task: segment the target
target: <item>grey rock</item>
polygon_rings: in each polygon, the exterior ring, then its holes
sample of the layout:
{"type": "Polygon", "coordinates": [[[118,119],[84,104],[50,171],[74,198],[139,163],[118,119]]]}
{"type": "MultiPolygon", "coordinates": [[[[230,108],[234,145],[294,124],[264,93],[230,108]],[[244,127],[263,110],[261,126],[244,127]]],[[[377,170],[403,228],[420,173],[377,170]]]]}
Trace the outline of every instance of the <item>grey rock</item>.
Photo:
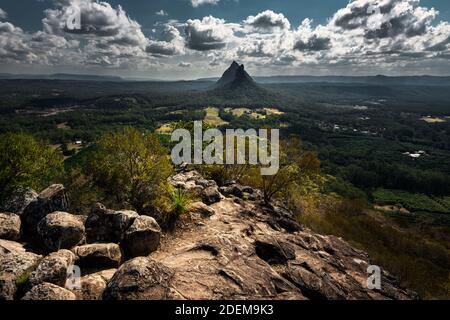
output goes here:
{"type": "Polygon", "coordinates": [[[65,187],[59,184],[57,184],[49,187],[40,193],[38,197],[28,204],[24,210],[21,216],[24,232],[26,236],[34,236],[35,234],[37,224],[47,215],[53,212],[60,211],[67,211],[69,208],[69,203],[65,187]]]}
{"type": "Polygon", "coordinates": [[[124,254],[127,259],[142,256],[146,256],[157,249],[159,245],[161,236],[161,229],[155,219],[147,216],[141,216],[136,218],[131,226],[125,233],[124,239],[121,244],[124,254]]]}
{"type": "Polygon", "coordinates": [[[21,244],[15,242],[4,240],[0,240],[0,300],[13,300],[15,297],[20,285],[25,284],[28,280],[32,270],[35,268],[41,256],[30,252],[27,252],[21,244]]]}
{"type": "Polygon", "coordinates": [[[44,283],[39,285],[35,286],[28,292],[26,294],[22,299],[23,300],[47,301],[56,301],[60,300],[64,301],[71,300],[76,300],[75,294],[68,290],[50,283],[44,283]]]}
{"type": "Polygon", "coordinates": [[[21,215],[26,207],[33,201],[38,198],[38,193],[30,188],[26,188],[22,189],[18,189],[10,196],[5,200],[3,202],[0,207],[0,210],[6,212],[11,212],[16,214],[21,215]]]}
{"type": "Polygon", "coordinates": [[[32,273],[30,278],[30,282],[31,286],[35,286],[44,283],[51,283],[61,287],[65,286],[68,276],[69,268],[75,264],[76,257],[71,251],[65,250],[59,250],[61,251],[54,252],[49,255],[41,260],[37,266],[37,267],[32,273]]]}
{"type": "Polygon", "coordinates": [[[134,221],[139,215],[133,211],[120,211],[108,210],[101,204],[96,204],[92,209],[85,223],[88,243],[96,243],[100,242],[107,243],[119,243],[123,238],[125,231],[132,225],[134,221]]]}
{"type": "Polygon", "coordinates": [[[51,251],[57,251],[61,249],[70,249],[77,245],[85,239],[85,228],[81,220],[76,216],[63,212],[55,212],[50,214],[49,214],[39,222],[37,230],[47,249],[51,251]]]}
{"type": "Polygon", "coordinates": [[[0,239],[12,240],[13,241],[19,240],[21,233],[21,223],[20,216],[17,215],[13,213],[0,213],[0,239]]]}
{"type": "Polygon", "coordinates": [[[221,199],[221,195],[217,187],[209,187],[204,189],[201,195],[202,199],[202,200],[205,204],[210,205],[219,202],[221,199]]]}
{"type": "Polygon", "coordinates": [[[108,283],[107,287],[103,294],[104,300],[162,300],[167,299],[170,291],[170,283],[174,274],[171,269],[156,261],[148,257],[138,257],[123,264],[108,283]]]}
{"type": "Polygon", "coordinates": [[[78,258],[77,263],[81,268],[109,268],[113,267],[117,268],[119,266],[122,257],[120,248],[118,244],[111,243],[107,244],[103,243],[96,244],[90,244],[73,248],[72,251],[76,254],[78,258]]]}

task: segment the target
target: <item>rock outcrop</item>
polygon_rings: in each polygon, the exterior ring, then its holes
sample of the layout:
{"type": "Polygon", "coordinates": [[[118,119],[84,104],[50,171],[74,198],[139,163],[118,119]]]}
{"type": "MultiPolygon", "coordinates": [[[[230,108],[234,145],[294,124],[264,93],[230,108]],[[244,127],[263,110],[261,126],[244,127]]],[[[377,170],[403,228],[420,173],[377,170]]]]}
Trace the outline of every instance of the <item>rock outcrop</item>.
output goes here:
{"type": "Polygon", "coordinates": [[[39,196],[32,201],[26,206],[21,215],[22,222],[25,234],[31,236],[35,234],[37,224],[47,215],[53,212],[62,211],[62,212],[67,211],[69,207],[69,203],[66,191],[63,185],[56,184],[51,186],[40,193],[39,196]]]}
{"type": "Polygon", "coordinates": [[[122,256],[120,248],[118,244],[110,243],[98,243],[96,244],[92,244],[76,247],[71,250],[76,254],[77,258],[77,265],[83,268],[117,268],[121,262],[122,256]]]}
{"type": "Polygon", "coordinates": [[[92,209],[85,223],[88,243],[102,242],[107,243],[119,243],[123,238],[125,231],[132,225],[134,221],[139,215],[133,211],[120,211],[108,210],[101,204],[96,204],[92,209]]]}
{"type": "Polygon", "coordinates": [[[76,300],[76,295],[72,292],[64,288],[55,285],[50,283],[44,283],[34,287],[29,291],[26,294],[21,300],[31,300],[48,301],[52,301],[65,300],[63,301],[72,300],[76,300]]]}
{"type": "Polygon", "coordinates": [[[56,251],[60,249],[70,249],[77,245],[85,239],[85,228],[81,219],[76,216],[63,212],[56,212],[49,214],[38,223],[37,230],[39,235],[48,250],[52,251],[56,251]]]}
{"type": "Polygon", "coordinates": [[[41,257],[42,256],[29,252],[27,252],[24,247],[20,244],[12,241],[0,240],[0,300],[12,300],[15,298],[20,286],[25,284],[27,282],[30,275],[30,270],[35,267],[41,257]]]}
{"type": "Polygon", "coordinates": [[[13,213],[0,213],[0,239],[3,239],[15,241],[19,240],[21,232],[21,223],[20,216],[17,215],[13,213]]]}
{"type": "Polygon", "coordinates": [[[58,286],[63,287],[65,286],[68,277],[69,269],[75,263],[76,257],[71,251],[65,250],[59,250],[61,251],[54,252],[49,255],[41,260],[34,271],[32,272],[29,280],[29,284],[33,287],[40,284],[45,283],[51,283],[58,286]]]}
{"type": "MultiPolygon", "coordinates": [[[[214,181],[206,180],[196,172],[182,172],[168,180],[175,187],[195,192],[202,201],[193,203],[187,213],[181,217],[173,233],[164,234],[155,219],[148,216],[140,216],[134,211],[110,211],[100,204],[95,205],[87,219],[62,212],[49,211],[50,208],[63,207],[67,200],[63,194],[64,187],[52,187],[28,205],[22,215],[22,222],[38,227],[38,247],[44,244],[51,253],[45,257],[27,251],[20,243],[0,239],[0,299],[51,300],[91,300],[202,299],[212,300],[271,299],[416,299],[415,293],[401,288],[393,276],[383,270],[380,290],[367,289],[368,267],[372,264],[369,256],[337,237],[319,235],[299,224],[294,215],[279,204],[264,205],[261,190],[255,190],[232,181],[219,188],[214,181]],[[65,286],[69,270],[73,264],[81,268],[80,286],[65,286]]],[[[0,230],[14,230],[0,233],[2,237],[16,238],[17,217],[7,214],[3,220],[0,230]]]]}
{"type": "Polygon", "coordinates": [[[142,256],[146,256],[148,255],[157,249],[160,243],[161,233],[161,229],[160,227],[154,218],[146,216],[141,216],[136,218],[131,226],[126,231],[121,246],[123,250],[124,254],[127,259],[142,256]]]}

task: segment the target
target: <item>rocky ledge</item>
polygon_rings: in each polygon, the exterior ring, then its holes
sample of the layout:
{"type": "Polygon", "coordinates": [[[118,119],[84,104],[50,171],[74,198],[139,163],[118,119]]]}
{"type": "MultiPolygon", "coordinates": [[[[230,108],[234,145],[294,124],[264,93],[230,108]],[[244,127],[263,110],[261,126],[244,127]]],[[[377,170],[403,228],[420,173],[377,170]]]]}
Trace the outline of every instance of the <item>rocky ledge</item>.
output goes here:
{"type": "Polygon", "coordinates": [[[301,226],[289,211],[275,205],[270,207],[262,204],[260,191],[231,182],[219,188],[215,182],[203,179],[196,171],[179,173],[168,180],[175,186],[196,192],[202,201],[191,205],[189,213],[183,216],[173,233],[164,234],[158,224],[158,217],[140,216],[135,212],[107,210],[102,204],[96,204],[88,217],[76,216],[66,212],[69,206],[64,187],[56,184],[38,194],[30,190],[8,202],[9,213],[0,213],[0,300],[24,299],[29,300],[74,300],[219,299],[412,299],[417,296],[410,291],[400,288],[396,278],[383,270],[380,290],[369,290],[366,285],[370,260],[367,254],[352,247],[340,238],[319,235],[301,226]],[[74,265],[82,270],[79,280],[72,278],[74,265]]]}

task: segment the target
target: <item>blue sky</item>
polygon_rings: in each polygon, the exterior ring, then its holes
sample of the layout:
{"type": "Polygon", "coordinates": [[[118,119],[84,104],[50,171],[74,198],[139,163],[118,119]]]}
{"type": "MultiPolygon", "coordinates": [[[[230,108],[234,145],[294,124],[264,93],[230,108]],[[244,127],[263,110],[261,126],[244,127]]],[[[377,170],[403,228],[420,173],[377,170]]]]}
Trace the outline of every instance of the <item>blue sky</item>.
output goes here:
{"type": "Polygon", "coordinates": [[[108,0],[96,5],[94,0],[2,0],[0,4],[0,43],[4,43],[4,50],[0,50],[0,66],[3,72],[74,72],[116,74],[128,76],[175,79],[184,79],[216,75],[234,59],[241,61],[255,74],[357,74],[450,74],[450,25],[450,0],[355,0],[352,5],[346,0],[114,0],[108,0]],[[73,7],[79,8],[83,19],[90,20],[87,29],[76,33],[65,30],[63,21],[73,7]],[[382,8],[377,21],[365,13],[368,4],[382,8]],[[361,12],[362,7],[364,14],[350,21],[349,12],[361,12]],[[214,2],[218,3],[194,6],[193,1],[214,2]]]}

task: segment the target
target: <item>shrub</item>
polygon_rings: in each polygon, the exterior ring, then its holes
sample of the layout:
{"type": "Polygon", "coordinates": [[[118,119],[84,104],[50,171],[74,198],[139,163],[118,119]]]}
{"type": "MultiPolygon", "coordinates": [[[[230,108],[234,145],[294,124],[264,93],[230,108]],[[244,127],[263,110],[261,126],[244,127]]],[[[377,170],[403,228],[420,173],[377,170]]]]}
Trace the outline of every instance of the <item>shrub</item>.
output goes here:
{"type": "Polygon", "coordinates": [[[8,133],[0,135],[0,200],[9,195],[18,188],[29,187],[40,190],[46,187],[58,174],[62,168],[62,158],[56,151],[51,149],[45,142],[37,140],[33,136],[22,133],[8,133]]]}
{"type": "Polygon", "coordinates": [[[92,176],[97,187],[101,189],[106,196],[114,196],[117,204],[127,204],[133,207],[136,211],[141,212],[145,206],[151,204],[161,193],[162,186],[165,182],[172,172],[172,166],[169,159],[167,150],[162,146],[158,138],[155,134],[151,134],[129,127],[127,127],[116,133],[107,134],[100,138],[98,142],[98,149],[89,165],[89,172],[92,176]]]}

